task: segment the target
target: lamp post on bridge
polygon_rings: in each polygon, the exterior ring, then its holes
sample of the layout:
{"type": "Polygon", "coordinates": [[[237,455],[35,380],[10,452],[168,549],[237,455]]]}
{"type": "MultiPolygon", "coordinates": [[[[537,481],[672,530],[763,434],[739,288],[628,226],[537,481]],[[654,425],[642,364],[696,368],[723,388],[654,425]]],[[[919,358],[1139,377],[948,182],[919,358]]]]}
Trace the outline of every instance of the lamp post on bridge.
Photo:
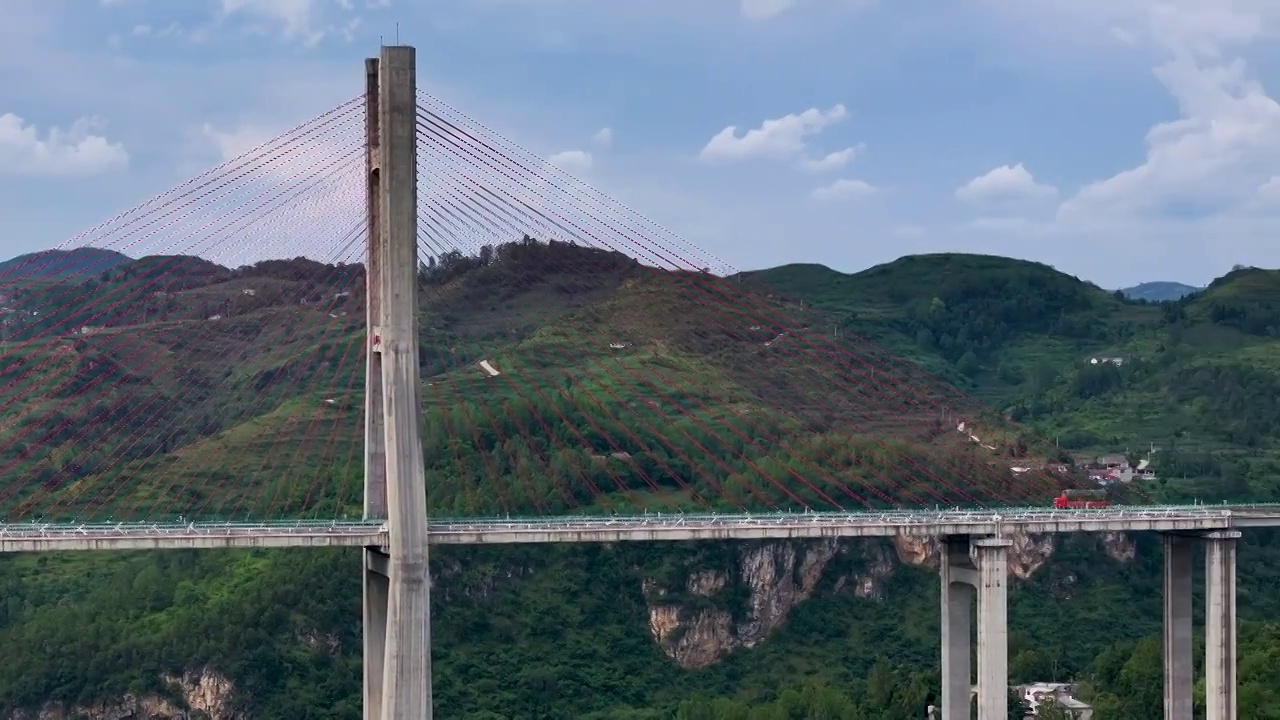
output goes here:
{"type": "Polygon", "coordinates": [[[417,315],[416,56],[412,46],[382,47],[380,58],[366,60],[366,103],[368,238],[366,273],[368,341],[365,407],[365,518],[386,520],[389,538],[387,548],[365,548],[363,566],[364,644],[364,720],[430,720],[433,714],[430,657],[428,538],[424,468],[421,444],[421,406],[418,358],[417,315]]]}

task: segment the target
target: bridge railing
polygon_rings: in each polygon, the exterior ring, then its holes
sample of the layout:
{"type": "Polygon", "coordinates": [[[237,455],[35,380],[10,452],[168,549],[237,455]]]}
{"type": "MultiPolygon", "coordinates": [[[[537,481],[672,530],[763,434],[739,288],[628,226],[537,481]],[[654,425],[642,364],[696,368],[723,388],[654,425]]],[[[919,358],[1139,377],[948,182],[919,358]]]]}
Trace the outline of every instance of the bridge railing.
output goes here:
{"type": "Polygon", "coordinates": [[[274,523],[234,522],[198,523],[158,523],[152,522],[67,524],[49,523],[32,523],[0,524],[0,540],[10,539],[86,537],[177,536],[296,534],[330,533],[335,534],[360,534],[383,529],[383,521],[348,521],[298,520],[274,523]]]}
{"type": "MultiPolygon", "coordinates": [[[[495,532],[594,531],[616,528],[751,528],[819,526],[894,526],[906,529],[934,525],[957,526],[1050,524],[1055,522],[1196,519],[1206,520],[1248,516],[1252,513],[1280,514],[1280,502],[1225,506],[1203,505],[1123,507],[1096,509],[1006,508],[995,510],[950,509],[877,512],[836,512],[729,514],[648,513],[636,515],[598,516],[569,516],[529,519],[503,517],[432,520],[429,527],[439,533],[495,532]]],[[[385,531],[385,520],[323,520],[180,522],[106,522],[69,524],[35,521],[0,525],[0,539],[151,536],[155,537],[271,535],[354,535],[385,531]]]]}

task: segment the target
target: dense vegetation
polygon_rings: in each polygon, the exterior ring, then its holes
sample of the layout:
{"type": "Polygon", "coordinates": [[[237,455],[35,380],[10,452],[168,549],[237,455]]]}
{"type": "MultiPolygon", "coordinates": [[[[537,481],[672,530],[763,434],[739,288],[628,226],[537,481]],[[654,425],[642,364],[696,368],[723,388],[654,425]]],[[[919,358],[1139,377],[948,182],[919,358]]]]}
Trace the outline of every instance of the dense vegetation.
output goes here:
{"type": "MultiPolygon", "coordinates": [[[[1175,303],[1135,302],[1032,263],[979,256],[916,256],[850,276],[814,266],[789,266],[722,281],[697,273],[658,273],[617,254],[526,240],[430,259],[420,268],[426,452],[435,515],[785,508],[1044,500],[1071,477],[1042,472],[1037,483],[1012,481],[1009,466],[1064,459],[1069,453],[1150,455],[1160,479],[1133,491],[1131,500],[1280,500],[1275,319],[1280,276],[1242,269],[1175,303]],[[953,431],[958,418],[970,422],[995,449],[985,450],[953,431]],[[493,378],[476,368],[482,359],[502,371],[493,378]]],[[[17,300],[30,319],[8,341],[0,385],[6,389],[0,453],[8,478],[0,503],[13,518],[359,514],[363,290],[360,268],[288,261],[230,270],[189,258],[146,258],[69,282],[24,285],[17,300]],[[126,310],[92,320],[84,312],[85,298],[106,298],[126,310]]],[[[696,671],[677,669],[648,631],[650,605],[678,601],[688,614],[722,607],[740,624],[749,619],[740,562],[755,546],[439,549],[433,557],[435,681],[439,717],[473,720],[544,718],[640,719],[919,718],[937,685],[937,582],[929,570],[899,565],[866,597],[847,580],[871,573],[873,543],[848,543],[823,574],[820,585],[763,644],[696,671]],[[691,571],[723,570],[736,582],[708,599],[682,591],[691,571]],[[669,590],[661,599],[645,591],[646,580],[669,590]]],[[[0,557],[0,710],[174,692],[160,677],[209,667],[234,681],[238,703],[256,718],[355,718],[359,707],[359,591],[354,554],[337,551],[0,557]]],[[[1112,560],[1091,537],[1060,543],[1048,565],[1011,591],[1011,680],[1077,679],[1101,720],[1160,717],[1158,539],[1139,536],[1133,561],[1112,560]]],[[[1241,548],[1241,712],[1259,718],[1280,713],[1275,669],[1280,561],[1268,533],[1251,533],[1241,548]]]]}

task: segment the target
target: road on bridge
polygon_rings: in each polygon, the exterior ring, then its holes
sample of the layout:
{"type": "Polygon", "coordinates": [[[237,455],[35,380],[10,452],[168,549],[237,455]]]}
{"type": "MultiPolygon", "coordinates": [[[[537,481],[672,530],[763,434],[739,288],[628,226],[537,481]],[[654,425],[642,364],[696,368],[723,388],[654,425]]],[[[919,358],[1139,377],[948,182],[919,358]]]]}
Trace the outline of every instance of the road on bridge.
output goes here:
{"type": "MultiPolygon", "coordinates": [[[[651,514],[624,516],[574,516],[540,519],[458,519],[430,521],[430,542],[449,545],[792,539],[957,535],[998,536],[1011,533],[1131,532],[1135,531],[1192,532],[1280,526],[1280,505],[1198,506],[1116,507],[1092,510],[1027,508],[839,513],[750,514],[651,514]]],[[[385,546],[389,539],[384,521],[325,521],[56,524],[34,523],[0,524],[0,552],[289,547],[385,546]]]]}

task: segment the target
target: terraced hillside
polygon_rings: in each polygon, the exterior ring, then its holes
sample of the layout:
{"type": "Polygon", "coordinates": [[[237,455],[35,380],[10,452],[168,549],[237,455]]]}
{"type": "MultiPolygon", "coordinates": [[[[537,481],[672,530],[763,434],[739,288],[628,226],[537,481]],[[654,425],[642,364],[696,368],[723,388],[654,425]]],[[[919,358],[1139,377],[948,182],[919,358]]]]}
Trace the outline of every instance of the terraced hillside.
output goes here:
{"type": "MultiPolygon", "coordinates": [[[[162,513],[169,506],[190,510],[193,502],[217,500],[211,495],[182,501],[147,483],[168,483],[174,488],[188,486],[170,474],[158,481],[157,464],[170,463],[180,450],[271,412],[301,394],[332,393],[354,387],[363,321],[356,271],[337,266],[318,273],[312,265],[283,266],[268,263],[234,272],[194,258],[163,257],[114,266],[97,277],[25,287],[11,297],[12,336],[0,349],[6,361],[0,373],[5,421],[0,439],[7,483],[0,500],[11,518],[109,515],[123,519],[162,513]]],[[[242,493],[260,481],[246,475],[234,481],[209,483],[199,494],[242,493]]]]}
{"type": "MultiPolygon", "coordinates": [[[[1014,476],[1009,467],[1047,461],[998,418],[963,415],[943,385],[886,357],[823,336],[831,316],[709,276],[657,271],[615,254],[564,244],[526,240],[499,248],[492,260],[459,270],[455,264],[423,269],[422,356],[433,511],[462,515],[656,507],[697,509],[878,507],[905,502],[987,503],[1010,497],[1043,501],[1054,487],[1014,476]],[[964,419],[984,434],[980,444],[955,430],[964,419]],[[520,470],[522,453],[552,472],[520,470]]],[[[232,271],[188,258],[148,258],[110,270],[92,282],[26,291],[17,301],[43,328],[28,339],[12,341],[5,378],[14,390],[6,433],[14,482],[4,499],[11,517],[284,517],[358,514],[363,363],[359,273],[296,261],[232,271]]]]}

